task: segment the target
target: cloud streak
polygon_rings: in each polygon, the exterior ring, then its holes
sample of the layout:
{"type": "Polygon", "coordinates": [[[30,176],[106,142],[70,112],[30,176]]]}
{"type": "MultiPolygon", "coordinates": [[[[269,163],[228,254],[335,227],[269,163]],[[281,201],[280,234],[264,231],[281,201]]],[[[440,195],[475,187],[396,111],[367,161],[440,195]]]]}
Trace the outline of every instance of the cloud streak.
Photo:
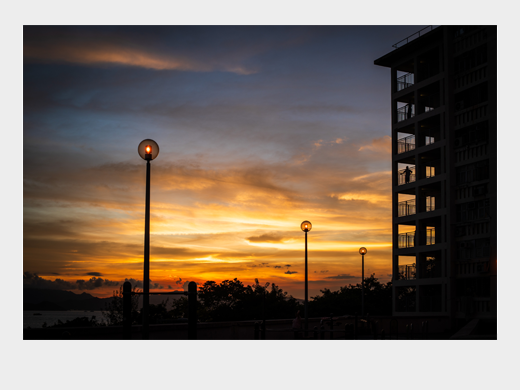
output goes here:
{"type": "Polygon", "coordinates": [[[161,26],[24,26],[24,102],[23,189],[24,271],[52,281],[34,281],[43,285],[79,287],[110,295],[112,288],[105,281],[142,280],[145,162],[138,157],[136,147],[143,138],[154,138],[161,146],[161,153],[151,166],[151,279],[160,286],[178,286],[190,279],[198,282],[237,278],[252,285],[255,278],[275,283],[300,298],[304,240],[299,224],[308,219],[314,224],[309,237],[309,273],[315,289],[342,284],[359,271],[358,247],[368,246],[371,265],[378,274],[387,275],[391,270],[391,165],[387,93],[389,76],[373,65],[374,51],[386,52],[385,40],[414,28],[330,26],[317,27],[161,26]],[[366,32],[377,38],[370,41],[366,32]]]}

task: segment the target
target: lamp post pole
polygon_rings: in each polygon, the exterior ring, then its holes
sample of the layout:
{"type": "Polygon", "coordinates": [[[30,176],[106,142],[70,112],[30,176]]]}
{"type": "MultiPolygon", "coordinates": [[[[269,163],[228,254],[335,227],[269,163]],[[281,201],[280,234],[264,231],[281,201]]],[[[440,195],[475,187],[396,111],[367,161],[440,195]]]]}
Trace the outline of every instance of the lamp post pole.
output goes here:
{"type": "Polygon", "coordinates": [[[362,254],[362,308],[361,313],[363,317],[364,315],[364,296],[365,298],[364,291],[364,254],[362,254]]]}
{"type": "Polygon", "coordinates": [[[138,154],[147,162],[146,171],[146,183],[145,206],[145,226],[144,249],[143,282],[143,292],[142,321],[142,338],[146,340],[149,339],[149,291],[150,269],[150,187],[151,165],[151,161],[156,158],[159,152],[159,148],[157,143],[150,139],[145,139],[138,145],[138,154]]]}
{"type": "Polygon", "coordinates": [[[312,225],[309,221],[305,221],[301,223],[301,228],[305,233],[305,282],[304,317],[305,319],[304,324],[304,335],[306,339],[308,335],[308,263],[307,240],[307,233],[312,229],[312,225]]]}
{"type": "Polygon", "coordinates": [[[143,339],[148,340],[149,338],[149,276],[150,266],[149,262],[150,248],[150,166],[151,166],[150,162],[151,158],[147,156],[146,161],[147,161],[146,176],[146,190],[145,213],[145,227],[144,250],[144,264],[143,287],[143,300],[142,315],[143,335],[143,339]]]}
{"type": "Polygon", "coordinates": [[[305,231],[305,305],[304,309],[305,315],[305,338],[307,338],[308,326],[308,264],[307,243],[307,231],[305,231]]]}
{"type": "Polygon", "coordinates": [[[363,317],[365,312],[364,307],[364,296],[365,298],[364,289],[364,256],[367,252],[367,250],[365,247],[361,247],[359,251],[362,257],[362,278],[361,283],[362,299],[362,303],[361,314],[363,317]]]}

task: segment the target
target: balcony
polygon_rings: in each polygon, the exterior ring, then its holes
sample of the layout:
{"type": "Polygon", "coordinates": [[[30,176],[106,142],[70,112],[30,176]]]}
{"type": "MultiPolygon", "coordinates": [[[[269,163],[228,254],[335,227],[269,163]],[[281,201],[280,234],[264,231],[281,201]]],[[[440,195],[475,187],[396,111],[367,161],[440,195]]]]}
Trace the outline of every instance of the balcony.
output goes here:
{"type": "Polygon", "coordinates": [[[399,272],[398,279],[401,280],[412,280],[416,279],[416,265],[414,264],[410,264],[408,265],[399,265],[399,272]]]}
{"type": "Polygon", "coordinates": [[[398,154],[407,152],[415,149],[415,135],[413,135],[403,138],[397,140],[397,152],[398,154]]]}
{"type": "Polygon", "coordinates": [[[397,91],[400,91],[409,87],[413,85],[414,83],[414,74],[412,73],[408,73],[404,75],[397,78],[397,91]]]}
{"type": "Polygon", "coordinates": [[[407,216],[416,214],[416,206],[415,199],[404,201],[398,203],[398,217],[407,216]]]}
{"type": "Polygon", "coordinates": [[[398,235],[398,248],[410,248],[415,246],[415,232],[409,232],[407,233],[403,233],[398,235]]]}
{"type": "Polygon", "coordinates": [[[398,185],[409,184],[407,183],[415,182],[416,180],[415,167],[407,168],[409,167],[406,168],[398,171],[398,185]]]}
{"type": "Polygon", "coordinates": [[[415,116],[415,105],[411,103],[409,103],[397,109],[397,122],[400,122],[411,118],[415,116]]]}

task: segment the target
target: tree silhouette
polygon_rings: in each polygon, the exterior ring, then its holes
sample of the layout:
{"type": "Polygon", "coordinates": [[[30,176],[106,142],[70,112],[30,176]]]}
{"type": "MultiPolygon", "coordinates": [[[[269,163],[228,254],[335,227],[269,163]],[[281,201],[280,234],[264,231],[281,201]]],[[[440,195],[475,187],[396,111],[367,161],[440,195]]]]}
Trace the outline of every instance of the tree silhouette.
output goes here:
{"type": "MultiPolygon", "coordinates": [[[[105,310],[101,311],[106,320],[106,325],[121,325],[123,322],[123,286],[121,285],[118,290],[114,290],[112,299],[105,306],[105,310]]],[[[132,295],[131,299],[131,303],[132,323],[135,323],[139,314],[138,311],[138,295],[132,295]]],[[[139,290],[134,287],[132,290],[134,292],[139,292],[139,290]]]]}
{"type": "MultiPolygon", "coordinates": [[[[329,289],[319,290],[322,294],[311,298],[309,305],[309,312],[311,316],[329,316],[331,312],[335,315],[352,315],[356,313],[361,313],[361,283],[354,285],[350,284],[342,287],[336,291],[332,291],[329,289]]],[[[391,315],[392,303],[392,295],[391,282],[384,284],[380,283],[374,273],[363,280],[365,296],[365,309],[369,314],[378,315],[391,315]]]]}
{"type": "MultiPolygon", "coordinates": [[[[260,319],[265,315],[266,319],[284,318],[293,318],[300,305],[296,300],[274,284],[268,283],[260,284],[257,278],[254,284],[246,286],[236,278],[232,280],[224,280],[219,284],[213,281],[208,281],[198,288],[198,309],[197,316],[200,321],[234,321],[260,319]]],[[[173,318],[186,317],[188,310],[187,299],[183,297],[173,302],[171,313],[173,318]]]]}

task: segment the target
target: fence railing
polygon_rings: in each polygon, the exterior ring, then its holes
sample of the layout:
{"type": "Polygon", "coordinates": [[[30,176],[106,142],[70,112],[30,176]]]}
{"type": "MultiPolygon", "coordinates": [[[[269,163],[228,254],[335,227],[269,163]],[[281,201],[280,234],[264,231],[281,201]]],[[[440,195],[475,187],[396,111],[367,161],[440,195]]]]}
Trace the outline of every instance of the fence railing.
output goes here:
{"type": "Polygon", "coordinates": [[[406,168],[399,171],[398,172],[398,185],[409,184],[407,183],[415,182],[416,180],[415,167],[411,167],[413,168],[408,168],[407,172],[406,168]]]}
{"type": "Polygon", "coordinates": [[[405,201],[398,203],[398,216],[400,217],[405,216],[412,215],[416,214],[416,206],[415,199],[411,200],[405,201]]]}
{"type": "Polygon", "coordinates": [[[409,73],[404,75],[397,78],[397,91],[400,91],[413,85],[414,83],[414,75],[413,73],[409,73]]]}
{"type": "Polygon", "coordinates": [[[401,248],[407,248],[414,247],[415,245],[415,232],[409,232],[407,233],[403,233],[398,235],[398,247],[401,248]]]}
{"type": "Polygon", "coordinates": [[[391,45],[396,49],[402,46],[419,37],[420,37],[422,33],[423,35],[428,32],[434,29],[432,25],[430,25],[403,39],[395,44],[391,45]]]}
{"type": "Polygon", "coordinates": [[[412,135],[407,137],[403,138],[397,140],[397,149],[398,154],[410,151],[415,149],[415,135],[412,135]]]}
{"type": "Polygon", "coordinates": [[[397,109],[397,120],[398,122],[411,118],[415,116],[415,105],[410,103],[397,109]]]}
{"type": "Polygon", "coordinates": [[[399,279],[402,280],[409,280],[416,279],[416,266],[415,264],[411,264],[409,265],[400,265],[399,268],[399,279]]]}

